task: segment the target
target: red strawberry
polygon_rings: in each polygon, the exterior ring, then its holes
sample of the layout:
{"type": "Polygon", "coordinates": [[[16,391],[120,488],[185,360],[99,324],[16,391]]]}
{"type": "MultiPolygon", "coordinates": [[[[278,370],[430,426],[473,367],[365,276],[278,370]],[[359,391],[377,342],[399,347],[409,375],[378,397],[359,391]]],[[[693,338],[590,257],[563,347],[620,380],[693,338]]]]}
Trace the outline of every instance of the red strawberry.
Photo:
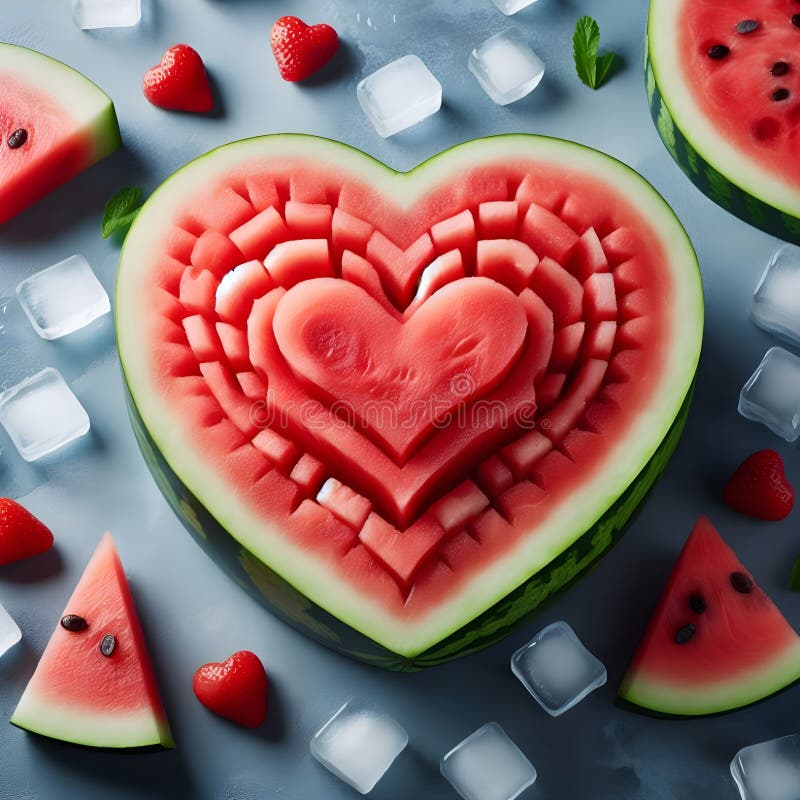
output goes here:
{"type": "Polygon", "coordinates": [[[264,722],[267,713],[268,679],[262,663],[256,655],[249,651],[239,651],[230,656],[224,663],[209,663],[202,666],[196,671],[193,681],[193,689],[196,696],[201,703],[215,713],[238,724],[248,728],[256,728],[264,722]]]}
{"type": "Polygon", "coordinates": [[[270,37],[272,49],[281,75],[284,80],[292,82],[304,80],[327,63],[334,55],[337,50],[339,41],[336,31],[328,24],[318,24],[310,26],[295,16],[284,16],[276,21],[272,28],[270,37]]]}
{"type": "Polygon", "coordinates": [[[165,51],[160,64],[147,71],[143,81],[143,91],[146,98],[153,104],[161,108],[191,112],[205,113],[212,110],[214,102],[210,84],[203,62],[197,51],[185,44],[178,44],[165,51]]]}
{"type": "Polygon", "coordinates": [[[784,519],[792,510],[794,503],[794,492],[785,475],[784,463],[780,455],[773,450],[763,450],[755,453],[749,457],[738,467],[725,488],[723,498],[726,504],[743,514],[759,519],[773,521],[784,519]]]}
{"type": "Polygon", "coordinates": [[[11,499],[5,498],[0,498],[0,565],[6,565],[23,559],[41,554],[50,548],[53,543],[53,535],[49,529],[26,509],[11,499]]]}

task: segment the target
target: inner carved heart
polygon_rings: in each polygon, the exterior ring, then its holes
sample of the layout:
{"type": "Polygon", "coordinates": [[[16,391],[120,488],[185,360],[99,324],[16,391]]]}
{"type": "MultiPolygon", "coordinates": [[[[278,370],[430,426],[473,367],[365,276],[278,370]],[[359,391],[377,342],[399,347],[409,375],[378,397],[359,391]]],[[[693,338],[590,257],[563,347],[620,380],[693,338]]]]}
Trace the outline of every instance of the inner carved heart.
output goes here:
{"type": "Polygon", "coordinates": [[[254,367],[270,377],[269,403],[291,440],[337,464],[337,477],[369,498],[393,524],[407,526],[433,496],[466,475],[463,464],[487,456],[516,436],[520,426],[533,419],[535,408],[535,380],[545,370],[552,346],[552,317],[541,304],[532,303],[530,323],[524,303],[509,290],[486,278],[470,277],[446,285],[405,322],[394,319],[360,287],[331,278],[308,280],[287,291],[277,290],[254,305],[248,328],[254,367]]]}
{"type": "Polygon", "coordinates": [[[165,379],[179,419],[183,407],[205,452],[248,501],[267,508],[286,536],[340,560],[345,574],[368,574],[385,601],[424,606],[439,586],[487,566],[480,549],[499,553],[527,534],[599,464],[597,437],[622,437],[630,421],[624,409],[648,396],[662,367],[658,343],[670,289],[662,253],[632,231],[647,229],[635,209],[607,188],[591,185],[592,203],[584,199],[586,177],[542,167],[530,172],[492,166],[462,177],[459,188],[441,187],[410,213],[401,212],[376,190],[323,165],[314,179],[298,179],[287,164],[270,164],[230,178],[196,201],[176,223],[166,247],[154,302],[162,320],[151,333],[154,370],[165,379]]]}
{"type": "MultiPolygon", "coordinates": [[[[351,419],[400,466],[404,465],[438,424],[441,428],[457,406],[470,404],[503,382],[521,355],[526,342],[527,317],[523,306],[512,292],[489,279],[466,277],[442,288],[407,321],[396,320],[362,288],[337,279],[315,279],[291,288],[278,304],[271,326],[279,349],[296,379],[327,404],[339,401],[339,414],[351,419]]],[[[544,356],[528,372],[530,386],[547,365],[544,356]]]]}

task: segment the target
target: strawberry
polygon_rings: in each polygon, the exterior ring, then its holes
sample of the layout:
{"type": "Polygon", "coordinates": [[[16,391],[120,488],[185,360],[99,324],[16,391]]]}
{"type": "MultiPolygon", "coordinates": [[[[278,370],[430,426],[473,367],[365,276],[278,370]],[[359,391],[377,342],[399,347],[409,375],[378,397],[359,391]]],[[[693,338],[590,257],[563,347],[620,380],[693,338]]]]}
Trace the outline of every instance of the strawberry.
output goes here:
{"type": "Polygon", "coordinates": [[[256,655],[249,651],[240,651],[233,654],[223,663],[209,663],[202,666],[196,671],[193,681],[193,690],[199,701],[210,710],[221,716],[247,728],[256,728],[264,722],[267,713],[268,679],[262,663],[256,655]]]}
{"type": "Polygon", "coordinates": [[[748,457],[737,469],[726,486],[723,495],[725,503],[741,513],[759,519],[773,521],[784,519],[792,510],[794,503],[794,492],[785,475],[784,463],[780,455],[774,450],[761,450],[748,457]]]}
{"type": "Polygon", "coordinates": [[[339,40],[336,31],[328,24],[318,24],[310,26],[295,16],[285,16],[275,21],[270,34],[271,46],[282,78],[287,81],[294,82],[303,80],[326,64],[334,55],[338,48],[339,40]]]}
{"type": "Polygon", "coordinates": [[[0,565],[6,565],[23,559],[41,554],[51,547],[54,539],[51,531],[39,520],[26,509],[13,500],[6,498],[0,498],[0,565]]]}
{"type": "Polygon", "coordinates": [[[165,51],[160,64],[148,70],[143,81],[143,93],[151,103],[161,108],[189,112],[204,113],[212,111],[214,103],[211,87],[203,62],[197,51],[185,44],[178,44],[165,51]]]}

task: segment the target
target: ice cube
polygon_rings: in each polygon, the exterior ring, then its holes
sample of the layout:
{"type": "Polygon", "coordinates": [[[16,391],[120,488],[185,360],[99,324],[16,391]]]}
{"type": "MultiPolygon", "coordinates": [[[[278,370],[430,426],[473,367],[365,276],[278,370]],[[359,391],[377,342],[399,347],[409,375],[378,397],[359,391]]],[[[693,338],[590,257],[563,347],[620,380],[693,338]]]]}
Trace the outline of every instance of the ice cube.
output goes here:
{"type": "Polygon", "coordinates": [[[423,120],[439,111],[442,101],[442,88],[439,82],[416,55],[408,55],[386,65],[362,80],[357,87],[357,97],[362,108],[379,134],[385,139],[423,120]]]}
{"type": "Polygon", "coordinates": [[[800,248],[786,244],[780,247],[774,252],[755,291],[752,312],[753,320],[762,328],[793,343],[800,343],[800,248]]]}
{"type": "Polygon", "coordinates": [[[530,642],[513,654],[511,661],[512,671],[545,711],[553,717],[563,714],[582,700],[590,693],[606,683],[607,671],[603,664],[587,650],[570,626],[564,622],[556,622],[543,629],[530,642]]]}
{"type": "Polygon", "coordinates": [[[747,747],[738,752],[731,763],[731,772],[740,792],[742,800],[798,800],[800,796],[800,734],[794,734],[747,747]]]}
{"type": "Polygon", "coordinates": [[[74,255],[29,277],[17,286],[16,293],[24,312],[39,335],[48,340],[56,339],[79,330],[110,311],[110,302],[106,292],[84,257],[80,255],[74,255]]]}
{"type": "Polygon", "coordinates": [[[504,14],[508,16],[512,15],[533,4],[537,0],[492,0],[493,4],[504,14]]]}
{"type": "Polygon", "coordinates": [[[359,702],[349,701],[311,739],[310,749],[313,756],[338,777],[362,794],[368,794],[383,776],[408,743],[407,733],[393,718],[359,702]]]}
{"type": "Polygon", "coordinates": [[[469,736],[444,756],[440,766],[442,774],[465,800],[514,800],[537,779],[536,769],[498,723],[493,722],[485,725],[469,736]]]}
{"type": "Polygon", "coordinates": [[[103,28],[130,27],[137,25],[141,18],[141,0],[72,0],[72,13],[75,24],[83,30],[103,28]]]}
{"type": "Polygon", "coordinates": [[[469,69],[492,100],[499,105],[508,105],[526,96],[537,87],[544,75],[545,65],[531,48],[523,35],[515,28],[492,36],[471,52],[468,63],[469,69]]]}
{"type": "Polygon", "coordinates": [[[20,629],[1,603],[0,605],[0,657],[2,657],[9,649],[20,641],[22,637],[20,629]]]}
{"type": "Polygon", "coordinates": [[[52,368],[47,368],[0,394],[0,422],[23,458],[30,462],[46,455],[87,433],[90,427],[88,415],[59,372],[52,368]]]}
{"type": "Polygon", "coordinates": [[[742,389],[738,408],[741,415],[749,419],[763,423],[777,435],[789,442],[795,442],[800,436],[800,358],[779,347],[774,347],[768,350],[760,364],[742,389]]]}

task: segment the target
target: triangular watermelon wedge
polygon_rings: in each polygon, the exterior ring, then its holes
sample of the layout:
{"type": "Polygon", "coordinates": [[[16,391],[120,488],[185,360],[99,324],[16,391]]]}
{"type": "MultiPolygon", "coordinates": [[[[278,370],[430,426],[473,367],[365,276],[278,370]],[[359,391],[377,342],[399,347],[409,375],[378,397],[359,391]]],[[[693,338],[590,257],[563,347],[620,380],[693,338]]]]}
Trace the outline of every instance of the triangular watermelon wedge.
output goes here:
{"type": "Polygon", "coordinates": [[[620,689],[620,696],[630,703],[658,713],[679,716],[694,716],[721,713],[756,702],[800,680],[800,638],[763,590],[759,588],[707,518],[702,517],[695,526],[680,556],[620,689]]]}
{"type": "Polygon", "coordinates": [[[20,727],[44,736],[82,745],[105,748],[173,747],[173,741],[128,583],[111,535],[105,534],[71,597],[62,616],[77,615],[89,624],[83,631],[69,631],[59,622],[10,721],[20,727]],[[100,651],[100,643],[109,634],[114,636],[114,648],[109,656],[100,651]]]}
{"type": "Polygon", "coordinates": [[[105,93],[85,76],[64,64],[39,52],[23,47],[0,42],[0,214],[1,225],[46,195],[121,147],[120,131],[113,103],[105,93]]]}

